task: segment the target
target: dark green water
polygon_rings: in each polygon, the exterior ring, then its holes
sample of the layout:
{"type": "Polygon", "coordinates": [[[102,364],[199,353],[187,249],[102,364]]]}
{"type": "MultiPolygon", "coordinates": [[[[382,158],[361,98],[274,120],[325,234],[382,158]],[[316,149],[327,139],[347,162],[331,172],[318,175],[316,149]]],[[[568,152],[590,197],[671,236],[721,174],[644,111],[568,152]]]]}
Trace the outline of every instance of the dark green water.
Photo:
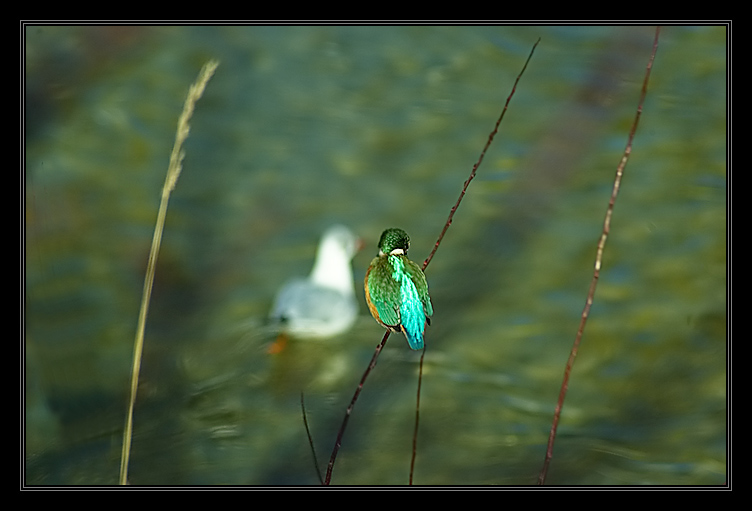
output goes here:
{"type": "MultiPolygon", "coordinates": [[[[25,470],[26,484],[116,484],[136,323],[149,247],[175,128],[188,86],[210,57],[222,62],[195,111],[182,174],[170,203],[147,327],[130,468],[132,484],[210,484],[301,485],[318,483],[300,415],[299,393],[303,389],[320,464],[328,460],[343,413],[383,331],[367,313],[359,284],[383,228],[400,225],[412,235],[411,257],[420,263],[428,255],[535,40],[542,38],[498,134],[427,273],[436,314],[427,336],[416,484],[533,484],[541,467],[564,366],[579,323],[615,170],[626,144],[653,38],[651,27],[138,27],[118,28],[26,27],[25,470]],[[266,355],[271,336],[261,325],[278,287],[290,276],[308,273],[319,234],[334,221],[348,223],[368,246],[354,260],[363,317],[349,334],[327,342],[293,342],[279,357],[266,355]]],[[[615,211],[594,306],[572,376],[548,480],[549,484],[722,484],[726,479],[726,192],[726,30],[722,27],[668,27],[663,30],[648,95],[615,211]]],[[[418,357],[401,337],[392,335],[353,412],[334,471],[333,484],[407,484],[410,457],[418,357]]]]}

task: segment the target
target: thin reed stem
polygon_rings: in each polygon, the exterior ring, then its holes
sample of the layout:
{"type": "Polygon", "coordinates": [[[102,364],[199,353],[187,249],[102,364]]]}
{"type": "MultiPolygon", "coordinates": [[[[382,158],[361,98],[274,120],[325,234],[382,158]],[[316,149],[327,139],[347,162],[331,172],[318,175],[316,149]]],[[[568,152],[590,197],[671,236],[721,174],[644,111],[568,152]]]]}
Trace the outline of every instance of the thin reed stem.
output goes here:
{"type": "MultiPolygon", "coordinates": [[[[505,115],[511,100],[516,91],[516,88],[530,61],[540,40],[540,37],[534,44],[521,70],[517,76],[512,89],[506,100],[504,107],[491,132],[481,152],[477,161],[474,165],[468,178],[465,182],[458,198],[455,204],[450,211],[448,218],[435,244],[433,249],[423,264],[424,271],[432,259],[449,227],[470,183],[474,178],[478,168],[482,162],[486,153],[497,133],[500,125],[505,115]]],[[[416,410],[410,470],[409,477],[409,484],[412,485],[414,472],[415,460],[417,453],[417,439],[419,418],[420,398],[425,350],[424,348],[420,361],[416,401],[416,410]]]]}
{"type": "Polygon", "coordinates": [[[557,403],[555,409],[543,466],[539,474],[538,485],[544,485],[553,452],[553,447],[564,401],[567,391],[572,367],[576,358],[581,340],[593,301],[600,273],[605,245],[609,234],[614,205],[619,192],[624,170],[632,150],[633,141],[641,114],[647,90],[650,75],[657,50],[660,31],[660,27],[656,27],[652,51],[647,65],[637,109],[630,131],[626,147],[617,168],[611,195],[604,220],[602,232],[597,245],[593,276],[582,313],[578,330],[567,362],[557,403]]]}
{"type": "Polygon", "coordinates": [[[497,133],[500,125],[507,111],[511,100],[516,91],[516,88],[529,63],[540,40],[540,37],[534,44],[522,69],[514,82],[512,90],[508,96],[502,111],[493,129],[489,135],[485,145],[481,152],[477,161],[474,165],[467,180],[465,181],[457,201],[451,209],[449,215],[432,251],[423,263],[422,269],[425,270],[437,251],[442,240],[452,222],[454,216],[467,190],[470,183],[474,178],[478,168],[482,162],[486,153],[497,133]]]}
{"type": "MultiPolygon", "coordinates": [[[[453,217],[463,198],[470,183],[476,175],[477,170],[481,163],[497,132],[522,75],[525,71],[540,40],[539,38],[533,46],[529,55],[522,69],[515,80],[512,90],[507,98],[503,109],[491,132],[479,157],[472,169],[469,177],[465,182],[461,192],[455,204],[450,211],[448,218],[430,254],[423,264],[422,269],[425,270],[436,252],[444,236],[452,222],[453,217]]],[[[381,342],[377,347],[369,365],[362,377],[360,382],[348,407],[344,418],[339,430],[335,444],[328,466],[324,485],[330,485],[332,472],[336,457],[341,445],[342,438],[352,411],[370,371],[374,368],[378,357],[390,335],[390,331],[387,330],[381,342]]],[[[415,459],[417,442],[418,415],[422,372],[423,356],[422,354],[420,365],[416,411],[416,421],[414,431],[413,448],[409,481],[411,485],[415,459]]]]}
{"type": "Polygon", "coordinates": [[[129,402],[123,436],[119,482],[120,486],[128,484],[128,469],[132,439],[133,415],[137,391],[143,347],[145,327],[157,261],[170,196],[182,169],[182,161],[184,157],[182,146],[189,133],[189,121],[193,113],[196,102],[202,95],[206,85],[219,63],[213,60],[206,63],[200,72],[197,80],[190,88],[181,114],[179,118],[175,141],[170,158],[168,169],[163,189],[147,266],[134,346],[129,402]]]}
{"type": "Polygon", "coordinates": [[[304,398],[304,394],[301,390],[300,399],[302,416],[309,443],[310,448],[312,452],[312,456],[319,482],[323,485],[323,480],[319,466],[317,457],[312,436],[309,427],[305,407],[304,398]]]}
{"type": "Polygon", "coordinates": [[[413,485],[413,481],[415,462],[417,451],[417,441],[419,424],[420,408],[420,400],[422,381],[423,365],[426,348],[425,343],[420,357],[419,370],[419,375],[416,394],[416,401],[415,418],[412,447],[412,452],[409,476],[409,485],[413,485]]]}
{"type": "Polygon", "coordinates": [[[331,480],[332,473],[337,454],[341,445],[342,438],[354,406],[362,389],[366,379],[371,371],[375,366],[379,355],[390,335],[390,331],[387,329],[381,342],[377,347],[367,368],[362,377],[360,382],[348,407],[345,416],[338,432],[333,451],[328,464],[324,485],[329,485],[331,480]]]}

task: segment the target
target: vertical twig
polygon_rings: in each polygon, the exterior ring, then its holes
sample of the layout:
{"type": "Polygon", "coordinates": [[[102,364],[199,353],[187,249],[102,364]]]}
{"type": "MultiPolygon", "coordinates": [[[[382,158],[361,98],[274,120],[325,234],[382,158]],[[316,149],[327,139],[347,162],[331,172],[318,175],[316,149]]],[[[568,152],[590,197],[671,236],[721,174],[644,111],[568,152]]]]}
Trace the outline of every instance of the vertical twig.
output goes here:
{"type": "Polygon", "coordinates": [[[193,113],[196,101],[201,97],[207,83],[218,65],[217,61],[212,60],[205,64],[200,72],[196,82],[190,87],[182,112],[179,118],[175,141],[170,158],[168,169],[164,185],[148,261],[134,347],[129,403],[123,437],[119,483],[123,485],[127,484],[130,452],[132,436],[133,416],[139,376],[144,339],[145,326],[156,267],[170,194],[174,188],[181,171],[184,154],[182,146],[190,131],[189,121],[193,113]]]}
{"type": "MultiPolygon", "coordinates": [[[[448,218],[430,254],[423,264],[422,269],[425,270],[436,252],[444,236],[452,222],[453,217],[461,202],[483,159],[497,132],[501,122],[507,110],[512,97],[516,91],[516,87],[530,60],[540,40],[539,38],[534,45],[522,69],[515,80],[512,90],[507,99],[503,109],[477,161],[473,167],[469,177],[465,182],[461,192],[456,202],[450,211],[448,218]]],[[[339,430],[327,469],[324,485],[330,484],[333,467],[341,444],[342,438],[353,408],[359,396],[366,379],[370,372],[376,365],[377,359],[391,333],[387,330],[381,342],[377,347],[369,365],[364,373],[346,412],[345,416],[339,430]]],[[[414,430],[413,447],[409,480],[411,485],[416,451],[420,389],[422,378],[422,368],[423,356],[422,354],[419,375],[416,414],[416,421],[414,430]]]]}
{"type": "Polygon", "coordinates": [[[323,484],[323,480],[319,466],[317,457],[312,436],[309,427],[305,408],[304,397],[304,393],[301,391],[300,397],[301,409],[303,420],[309,443],[312,453],[313,460],[315,467],[316,471],[320,484],[323,484]]]}
{"type": "Polygon", "coordinates": [[[642,111],[643,105],[647,92],[648,82],[657,50],[660,31],[660,27],[656,27],[652,51],[647,66],[636,113],[629,135],[626,147],[617,168],[611,195],[604,220],[603,229],[597,245],[593,276],[591,282],[577,333],[567,362],[550,432],[544,463],[538,479],[538,485],[544,484],[552,456],[556,433],[564,400],[567,392],[570,374],[580,343],[593,301],[601,267],[604,248],[610,231],[610,226],[615,202],[619,191],[624,169],[630,156],[634,137],[642,111]]]}
{"type": "Polygon", "coordinates": [[[387,329],[381,342],[377,347],[367,368],[363,375],[347,409],[345,416],[339,430],[327,469],[326,475],[323,485],[330,485],[333,468],[338,451],[341,446],[342,439],[353,408],[362,390],[364,383],[371,371],[375,366],[379,355],[390,335],[390,331],[387,329]]]}
{"type": "Polygon", "coordinates": [[[409,476],[409,485],[413,484],[414,469],[417,450],[417,442],[419,423],[420,399],[422,380],[423,365],[426,348],[425,344],[420,358],[419,369],[419,375],[416,394],[416,401],[415,418],[412,447],[412,452],[409,476]]]}
{"type": "Polygon", "coordinates": [[[489,135],[486,143],[471,171],[469,177],[465,182],[458,198],[451,210],[443,228],[435,244],[433,249],[422,265],[422,269],[425,270],[436,252],[444,236],[452,222],[453,217],[461,202],[465,194],[470,183],[474,178],[478,168],[482,162],[488,149],[489,148],[508,109],[509,104],[516,90],[518,84],[527,67],[540,40],[540,37],[534,44],[526,61],[515,81],[511,92],[507,98],[503,109],[495,124],[494,128],[489,135]]]}
{"type": "MultiPolygon", "coordinates": [[[[481,152],[477,161],[474,165],[468,178],[465,182],[458,198],[456,202],[450,211],[448,218],[435,244],[433,249],[423,264],[422,270],[425,270],[436,252],[444,236],[452,222],[453,217],[459,206],[465,194],[470,183],[474,178],[478,168],[482,162],[486,153],[498,131],[500,125],[504,117],[517,86],[529,63],[540,40],[540,37],[534,44],[526,60],[513,85],[512,90],[507,98],[503,109],[481,152]]],[[[414,471],[415,459],[417,451],[417,438],[419,417],[420,395],[422,380],[422,372],[425,348],[420,360],[416,402],[416,411],[413,440],[413,444],[409,478],[409,484],[412,485],[414,471]]]]}

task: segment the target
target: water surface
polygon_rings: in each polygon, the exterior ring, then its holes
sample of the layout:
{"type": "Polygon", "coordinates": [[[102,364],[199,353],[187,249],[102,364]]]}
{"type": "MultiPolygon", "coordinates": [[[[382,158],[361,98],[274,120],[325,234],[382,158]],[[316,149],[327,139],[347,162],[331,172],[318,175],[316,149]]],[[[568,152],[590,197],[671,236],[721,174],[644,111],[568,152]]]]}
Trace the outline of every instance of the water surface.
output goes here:
{"type": "MultiPolygon", "coordinates": [[[[535,40],[542,38],[499,132],[427,273],[436,313],[427,335],[416,484],[534,484],[539,471],[564,368],[584,304],[613,177],[627,140],[653,38],[651,27],[26,27],[26,32],[25,451],[27,484],[116,484],[132,350],[147,255],[178,115],[189,85],[209,57],[222,62],[194,114],[182,175],[170,203],[147,327],[130,468],[132,484],[209,484],[302,485],[318,483],[300,414],[299,392],[305,391],[309,422],[321,463],[328,459],[341,418],[382,333],[365,308],[360,283],[382,229],[399,225],[412,235],[411,257],[420,262],[428,255],[535,40]],[[276,290],[287,278],[308,273],[320,233],[333,222],[346,222],[367,244],[354,261],[362,317],[349,334],[323,342],[294,341],[277,357],[265,353],[273,335],[262,325],[276,290]]],[[[571,381],[548,481],[552,484],[722,484],[726,477],[726,33],[723,27],[668,27],[663,30],[648,95],[614,215],[595,303],[571,381]]],[[[352,414],[332,483],[364,485],[408,483],[418,357],[401,337],[392,335],[352,414]]]]}

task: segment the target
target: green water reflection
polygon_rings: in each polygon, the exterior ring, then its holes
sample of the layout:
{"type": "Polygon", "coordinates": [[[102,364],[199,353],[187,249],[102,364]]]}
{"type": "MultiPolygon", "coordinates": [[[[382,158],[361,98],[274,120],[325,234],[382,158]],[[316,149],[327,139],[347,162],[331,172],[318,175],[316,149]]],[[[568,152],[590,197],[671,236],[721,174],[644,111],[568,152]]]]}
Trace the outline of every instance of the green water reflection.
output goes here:
{"type": "MultiPolygon", "coordinates": [[[[170,204],[148,322],[130,468],[132,484],[317,484],[300,412],[299,392],[305,390],[310,424],[320,460],[327,460],[345,409],[383,331],[369,316],[361,296],[362,317],[348,335],[322,342],[294,342],[278,357],[265,353],[272,336],[262,322],[282,281],[308,272],[319,235],[330,223],[345,222],[367,241],[353,265],[360,282],[383,227],[401,226],[412,235],[412,257],[420,262],[428,255],[534,41],[542,39],[496,139],[427,273],[436,313],[428,333],[416,478],[418,484],[532,484],[539,471],[566,358],[577,328],[615,169],[623,151],[653,38],[651,27],[87,27],[26,27],[26,293],[25,300],[26,482],[30,484],[116,484],[133,341],[147,255],[176,122],[189,84],[209,57],[222,62],[195,112],[182,175],[170,204]]],[[[616,210],[595,303],[572,378],[549,478],[551,484],[722,484],[726,479],[726,33],[723,27],[666,27],[663,32],[649,92],[616,210]]],[[[392,336],[354,411],[334,473],[335,484],[407,484],[414,412],[417,358],[401,337],[392,336]]]]}

